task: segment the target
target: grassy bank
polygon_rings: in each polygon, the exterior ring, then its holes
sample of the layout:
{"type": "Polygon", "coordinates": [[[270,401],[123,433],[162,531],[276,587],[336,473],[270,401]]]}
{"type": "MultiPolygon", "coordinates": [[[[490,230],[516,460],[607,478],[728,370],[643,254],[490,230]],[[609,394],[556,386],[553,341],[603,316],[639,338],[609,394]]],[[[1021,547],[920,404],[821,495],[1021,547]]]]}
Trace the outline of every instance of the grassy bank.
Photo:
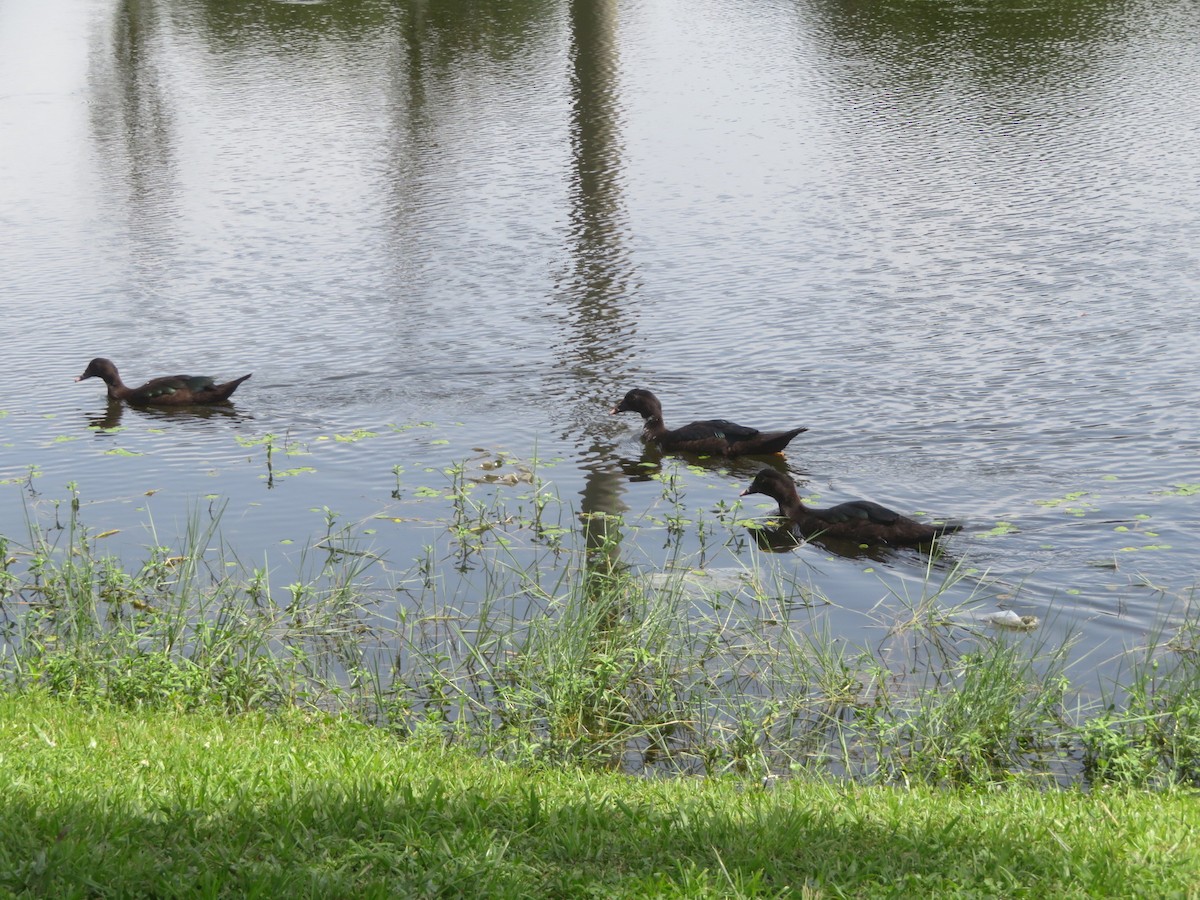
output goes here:
{"type": "Polygon", "coordinates": [[[0,797],[0,890],[47,896],[809,896],[1192,896],[1200,879],[1200,805],[1181,792],[965,791],[896,788],[783,780],[681,778],[658,780],[570,769],[511,766],[425,740],[406,740],[342,719],[294,713],[236,716],[88,707],[36,693],[0,698],[0,754],[5,788],[0,797]]]}
{"type": "Polygon", "coordinates": [[[219,536],[219,517],[198,517],[177,541],[154,541],[138,565],[103,553],[75,495],[31,515],[27,540],[0,539],[0,682],[8,692],[38,691],[88,706],[184,712],[304,711],[343,714],[401,738],[426,737],[526,766],[610,769],[652,774],[849,777],[865,783],[919,786],[1071,785],[1173,788],[1200,784],[1200,618],[1183,615],[1125,660],[1123,681],[1087,703],[1068,675],[1068,644],[1049,645],[1038,632],[990,630],[944,600],[961,567],[931,567],[921,594],[894,598],[883,639],[858,646],[829,636],[818,615],[831,602],[810,585],[772,578],[751,547],[745,571],[719,577],[681,549],[686,530],[697,530],[695,545],[745,538],[734,508],[717,521],[642,523],[611,517],[564,517],[561,505],[535,484],[517,508],[476,502],[461,477],[452,482],[457,511],[441,536],[410,568],[394,570],[328,514],[327,529],[283,580],[262,567],[246,567],[219,536]],[[621,532],[646,526],[678,543],[648,572],[621,559],[621,532]]]}

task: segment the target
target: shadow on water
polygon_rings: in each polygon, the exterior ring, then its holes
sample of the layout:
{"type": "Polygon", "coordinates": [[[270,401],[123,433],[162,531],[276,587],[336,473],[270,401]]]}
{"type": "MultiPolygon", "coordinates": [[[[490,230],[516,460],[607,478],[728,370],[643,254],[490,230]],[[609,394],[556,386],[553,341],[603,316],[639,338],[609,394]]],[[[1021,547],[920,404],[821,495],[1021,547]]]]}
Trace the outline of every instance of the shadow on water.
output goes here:
{"type": "Polygon", "coordinates": [[[859,543],[852,540],[817,536],[805,538],[789,524],[779,524],[777,520],[770,520],[768,524],[747,526],[747,530],[761,550],[772,553],[790,553],[806,545],[812,545],[826,552],[848,560],[870,560],[885,564],[894,563],[902,557],[922,554],[952,566],[958,558],[936,542],[924,545],[900,547],[859,543]]]}
{"type": "Polygon", "coordinates": [[[664,472],[664,461],[678,460],[689,466],[714,471],[722,471],[737,479],[751,479],[765,467],[773,468],[803,482],[808,473],[789,466],[786,456],[778,454],[769,454],[761,456],[739,456],[731,458],[696,454],[680,451],[663,452],[655,443],[644,444],[642,453],[639,457],[619,456],[615,463],[630,482],[644,482],[654,480],[664,472]]]}
{"type": "Polygon", "coordinates": [[[239,410],[231,403],[209,405],[168,408],[156,407],[134,407],[117,400],[108,400],[103,414],[85,414],[87,427],[94,430],[107,431],[123,427],[123,420],[127,412],[131,415],[152,423],[175,422],[212,419],[243,422],[251,420],[255,417],[239,410]]]}

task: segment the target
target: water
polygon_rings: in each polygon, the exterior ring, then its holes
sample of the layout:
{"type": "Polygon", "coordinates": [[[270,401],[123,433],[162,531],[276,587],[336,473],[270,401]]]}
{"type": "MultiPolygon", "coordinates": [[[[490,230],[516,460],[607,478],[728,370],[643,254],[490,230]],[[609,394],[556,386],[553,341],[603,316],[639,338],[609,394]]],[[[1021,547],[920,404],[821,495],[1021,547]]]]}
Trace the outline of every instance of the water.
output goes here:
{"type": "MultiPolygon", "coordinates": [[[[222,532],[245,559],[266,559],[283,579],[333,511],[401,570],[450,517],[447,466],[510,459],[499,472],[534,463],[572,510],[619,512],[649,524],[624,534],[623,556],[650,570],[665,560],[663,484],[645,477],[636,421],[607,413],[630,386],[650,387],[663,399],[668,425],[720,415],[769,429],[809,425],[786,457],[790,471],[822,505],[858,496],[967,523],[947,548],[974,573],[946,597],[1040,616],[1098,659],[1136,642],[1190,597],[1200,565],[1200,419],[1192,390],[1199,356],[1200,138],[1200,22],[1193,4],[1024,4],[777,2],[242,3],[0,0],[0,276],[6,357],[0,412],[0,534],[22,535],[28,501],[42,508],[78,484],[90,525],[118,530],[107,546],[133,557],[154,537],[180,534],[195,511],[226,504],[222,532]],[[253,370],[231,409],[211,414],[109,409],[97,382],[71,383],[93,356],[111,356],[130,383],[181,370],[230,378],[253,370]],[[275,435],[269,474],[264,435],[275,435]]],[[[721,549],[713,567],[782,566],[836,601],[835,626],[857,640],[880,598],[921,590],[927,559],[916,552],[847,559],[811,545],[780,555],[721,549]]],[[[735,502],[758,463],[678,468],[676,488],[693,519],[735,502]]],[[[519,497],[528,485],[481,484],[480,503],[519,497]]]]}

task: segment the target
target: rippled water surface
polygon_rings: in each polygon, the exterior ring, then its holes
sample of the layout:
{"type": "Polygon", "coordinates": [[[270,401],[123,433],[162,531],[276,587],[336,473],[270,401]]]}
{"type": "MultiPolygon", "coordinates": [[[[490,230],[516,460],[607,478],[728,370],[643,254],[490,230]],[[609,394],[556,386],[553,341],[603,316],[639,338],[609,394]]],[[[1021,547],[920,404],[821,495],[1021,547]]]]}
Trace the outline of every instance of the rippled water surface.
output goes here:
{"type": "MultiPolygon", "coordinates": [[[[673,467],[675,498],[645,472],[636,420],[607,413],[629,387],[649,387],[662,397],[668,425],[719,415],[762,427],[810,426],[787,454],[787,468],[822,505],[858,496],[967,523],[946,548],[974,572],[947,597],[1034,614],[1094,646],[1120,648],[1191,597],[1200,563],[1200,416],[1196,399],[1200,286],[1200,13],[1191,1],[1010,3],[669,0],[662,2],[147,2],[0,0],[0,275],[6,359],[0,405],[0,533],[21,536],[27,514],[79,489],[90,526],[119,530],[109,545],[129,554],[224,502],[223,535],[243,555],[286,571],[334,513],[402,569],[451,517],[452,463],[480,478],[536,463],[569,512],[615,511],[645,524],[625,534],[621,553],[648,570],[664,561],[672,503],[728,532],[715,510],[733,504],[760,462],[673,467]],[[98,382],[71,383],[96,355],[111,356],[131,383],[177,371],[252,376],[229,408],[205,414],[109,408],[98,382]]],[[[915,552],[847,559],[811,545],[770,557],[733,543],[707,561],[717,567],[783,566],[836,602],[838,627],[853,633],[880,597],[920,590],[928,560],[915,552]]],[[[478,502],[518,502],[528,484],[479,483],[478,502]]]]}

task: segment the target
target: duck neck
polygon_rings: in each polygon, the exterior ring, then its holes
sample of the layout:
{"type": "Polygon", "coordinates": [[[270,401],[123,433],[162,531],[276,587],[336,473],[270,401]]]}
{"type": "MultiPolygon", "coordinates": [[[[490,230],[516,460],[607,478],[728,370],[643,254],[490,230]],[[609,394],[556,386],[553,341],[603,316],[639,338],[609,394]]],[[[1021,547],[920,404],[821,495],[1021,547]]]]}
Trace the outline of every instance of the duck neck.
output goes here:
{"type": "Polygon", "coordinates": [[[130,393],[130,389],[125,386],[118,373],[114,370],[110,372],[106,372],[101,376],[106,384],[108,397],[113,400],[119,400],[123,399],[130,393]]]}
{"type": "Polygon", "coordinates": [[[804,516],[808,511],[797,493],[794,492],[789,495],[776,498],[778,502],[780,514],[791,519],[795,520],[804,516]]]}
{"type": "Polygon", "coordinates": [[[644,433],[648,438],[659,438],[668,432],[660,414],[650,414],[645,417],[643,425],[644,433]]]}

